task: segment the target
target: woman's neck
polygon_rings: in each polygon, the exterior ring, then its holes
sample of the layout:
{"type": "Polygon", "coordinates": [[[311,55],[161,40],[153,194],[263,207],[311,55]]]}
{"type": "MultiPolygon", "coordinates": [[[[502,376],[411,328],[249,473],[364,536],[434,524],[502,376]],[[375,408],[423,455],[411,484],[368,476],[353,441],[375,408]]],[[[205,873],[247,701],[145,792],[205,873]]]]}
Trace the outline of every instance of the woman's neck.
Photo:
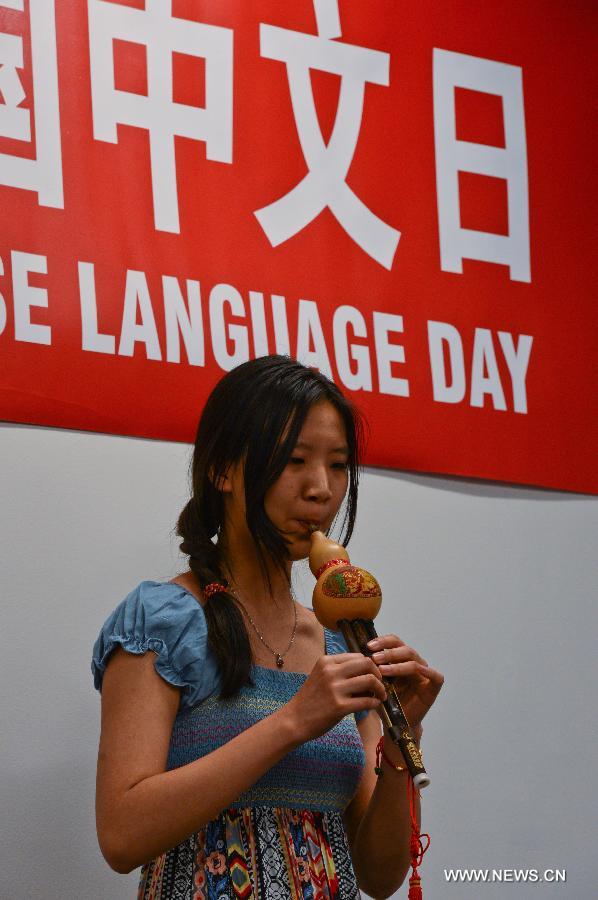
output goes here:
{"type": "Polygon", "coordinates": [[[232,537],[227,535],[220,538],[224,573],[231,582],[233,589],[237,591],[241,600],[244,604],[253,608],[287,605],[291,596],[290,580],[291,563],[289,560],[286,571],[282,571],[272,560],[266,557],[266,572],[261,568],[253,540],[249,535],[249,540],[233,535],[232,537]]]}

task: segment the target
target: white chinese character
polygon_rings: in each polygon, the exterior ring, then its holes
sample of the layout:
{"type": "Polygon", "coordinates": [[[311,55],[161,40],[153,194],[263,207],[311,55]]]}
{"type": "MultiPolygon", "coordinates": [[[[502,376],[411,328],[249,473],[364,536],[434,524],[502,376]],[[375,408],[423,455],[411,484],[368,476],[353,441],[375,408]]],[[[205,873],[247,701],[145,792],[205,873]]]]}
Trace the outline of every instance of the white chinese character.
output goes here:
{"type": "Polygon", "coordinates": [[[389,86],[389,54],[333,40],[341,35],[337,0],[314,0],[318,35],[306,34],[264,24],[260,26],[261,55],[267,58],[285,62],[299,140],[309,171],[300,183],[278,200],[254,212],[272,245],[276,246],[292,237],[308,225],[327,207],[350,236],[366,253],[387,269],[391,267],[401,233],[378,218],[353,192],[345,180],[355,152],[360,130],[366,82],[389,86]],[[316,111],[310,76],[310,69],[327,71],[341,76],[339,100],[333,129],[328,144],[324,142],[316,111]]]}
{"type": "Polygon", "coordinates": [[[207,159],[232,163],[232,112],[233,30],[172,17],[172,0],[146,0],[146,9],[140,10],[101,0],[89,0],[90,53],[94,138],[117,144],[117,123],[149,130],[155,228],[176,234],[180,232],[174,137],[181,136],[205,142],[207,159]],[[115,88],[113,43],[116,39],[144,45],[147,49],[147,97],[115,88]],[[205,109],[173,102],[173,72],[172,59],[174,53],[205,59],[205,109]]]}
{"type": "MultiPolygon", "coordinates": [[[[32,101],[35,129],[35,159],[0,152],[0,184],[37,192],[39,205],[58,208],[64,208],[56,45],[55,12],[54,0],[29,0],[33,93],[32,101]]],[[[7,138],[31,145],[31,112],[19,106],[26,97],[18,71],[23,68],[23,38],[17,35],[0,32],[0,140],[7,138]]],[[[0,0],[0,8],[24,12],[24,0],[0,0]]]]}
{"type": "Polygon", "coordinates": [[[531,282],[526,139],[521,67],[434,48],[433,66],[436,166],[441,268],[448,272],[462,273],[462,259],[466,258],[509,265],[511,280],[531,282]],[[461,228],[458,175],[460,171],[506,179],[509,229],[508,236],[461,228]],[[456,136],[455,93],[456,86],[496,95],[502,98],[505,140],[504,148],[479,144],[458,140],[456,136]]]}

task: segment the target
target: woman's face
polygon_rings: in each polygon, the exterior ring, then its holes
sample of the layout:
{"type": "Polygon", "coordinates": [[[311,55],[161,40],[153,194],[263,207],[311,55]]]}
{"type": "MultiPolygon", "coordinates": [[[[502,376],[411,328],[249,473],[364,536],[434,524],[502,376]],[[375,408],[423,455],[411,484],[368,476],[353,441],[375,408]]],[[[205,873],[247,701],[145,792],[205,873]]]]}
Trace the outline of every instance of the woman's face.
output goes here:
{"type": "Polygon", "coordinates": [[[344,423],[336,407],[327,401],[320,401],[312,406],[307,415],[290,459],[280,476],[267,492],[264,501],[265,511],[275,527],[282,533],[289,544],[289,555],[292,560],[304,558],[309,554],[310,538],[309,524],[314,524],[324,531],[329,527],[340,507],[348,488],[348,448],[344,423]]]}

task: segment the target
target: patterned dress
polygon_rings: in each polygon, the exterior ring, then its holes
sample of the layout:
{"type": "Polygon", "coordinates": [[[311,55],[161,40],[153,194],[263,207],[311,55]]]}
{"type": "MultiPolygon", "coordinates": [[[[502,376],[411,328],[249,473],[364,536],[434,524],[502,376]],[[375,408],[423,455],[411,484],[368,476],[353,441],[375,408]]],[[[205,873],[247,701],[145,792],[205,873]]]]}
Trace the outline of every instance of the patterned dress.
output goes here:
{"type": "MultiPolygon", "coordinates": [[[[364,767],[364,751],[354,715],[349,715],[321,737],[302,744],[279,761],[227,809],[184,842],[145,864],[141,871],[137,900],[299,900],[352,900],[360,898],[341,815],[357,789],[364,767]]],[[[201,604],[179,584],[145,581],[132,591],[107,619],[93,649],[92,669],[96,688],[100,690],[107,659],[117,644],[132,653],[157,652],[156,669],[163,678],[181,688],[181,699],[170,742],[166,770],[183,766],[211,752],[288,702],[307,678],[306,674],[253,666],[253,685],[244,687],[235,698],[220,700],[217,666],[207,644],[207,627],[201,604]]],[[[326,653],[339,653],[347,650],[340,633],[325,630],[326,653]]]]}

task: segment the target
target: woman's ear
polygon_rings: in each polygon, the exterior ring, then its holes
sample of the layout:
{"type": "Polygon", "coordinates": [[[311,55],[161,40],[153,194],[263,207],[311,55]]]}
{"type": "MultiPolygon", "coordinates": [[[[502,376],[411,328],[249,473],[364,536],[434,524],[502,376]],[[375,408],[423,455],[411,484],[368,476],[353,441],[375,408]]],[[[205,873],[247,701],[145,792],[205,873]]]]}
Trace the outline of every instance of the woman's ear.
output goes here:
{"type": "Polygon", "coordinates": [[[233,482],[233,471],[235,467],[234,464],[228,464],[223,472],[216,473],[212,467],[209,471],[208,476],[214,488],[221,493],[230,493],[233,489],[232,480],[233,482]]]}

